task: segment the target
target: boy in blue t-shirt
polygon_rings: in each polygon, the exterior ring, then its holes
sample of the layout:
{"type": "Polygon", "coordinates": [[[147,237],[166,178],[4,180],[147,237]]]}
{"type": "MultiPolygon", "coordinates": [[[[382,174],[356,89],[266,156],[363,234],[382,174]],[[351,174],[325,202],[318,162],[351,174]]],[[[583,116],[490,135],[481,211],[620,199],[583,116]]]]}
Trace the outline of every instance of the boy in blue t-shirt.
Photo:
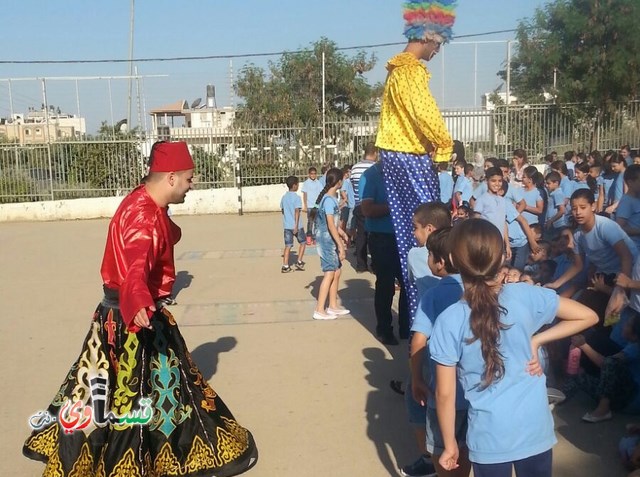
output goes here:
{"type": "Polygon", "coordinates": [[[620,200],[616,211],[615,220],[637,245],[640,249],[640,165],[633,164],[624,171],[624,180],[627,186],[627,191],[620,200]]]}
{"type": "Polygon", "coordinates": [[[547,212],[545,220],[545,228],[548,232],[549,239],[557,236],[559,230],[567,225],[565,214],[565,205],[566,199],[560,187],[561,178],[558,172],[552,170],[545,178],[545,184],[549,195],[548,199],[547,212]]]}
{"type": "Polygon", "coordinates": [[[289,176],[286,180],[288,191],[283,196],[281,200],[280,207],[283,215],[284,237],[285,246],[283,256],[283,264],[281,270],[282,273],[287,273],[293,271],[289,263],[290,250],[293,245],[294,235],[297,239],[299,244],[297,259],[295,266],[297,270],[304,270],[305,263],[303,259],[306,246],[306,238],[301,216],[302,205],[302,201],[297,193],[299,182],[298,178],[294,176],[289,176]]]}
{"type": "Polygon", "coordinates": [[[474,168],[472,164],[468,164],[463,161],[458,161],[454,168],[457,176],[453,192],[453,200],[457,207],[464,204],[468,205],[472,196],[473,190],[473,175],[474,168]]]}
{"type": "Polygon", "coordinates": [[[436,284],[440,280],[432,275],[428,265],[428,258],[429,252],[426,246],[427,241],[431,233],[451,225],[451,214],[446,205],[434,202],[420,205],[415,209],[412,219],[414,234],[417,245],[409,250],[407,260],[409,279],[416,284],[418,292],[418,300],[428,289],[436,284]]]}
{"type": "Polygon", "coordinates": [[[438,163],[440,191],[441,195],[440,200],[443,203],[448,205],[451,204],[453,194],[454,182],[452,177],[448,170],[449,163],[445,162],[438,163]]]}
{"type": "MultiPolygon", "coordinates": [[[[428,264],[433,275],[441,278],[440,282],[425,293],[421,299],[412,328],[411,355],[410,359],[411,373],[411,396],[415,402],[426,408],[426,449],[432,456],[433,464],[437,465],[438,459],[444,450],[444,442],[437,417],[435,399],[436,384],[435,363],[431,360],[427,341],[431,336],[435,322],[442,311],[462,299],[463,289],[461,278],[451,263],[450,256],[449,238],[451,226],[431,233],[427,242],[430,251],[428,264]]],[[[468,404],[464,398],[459,382],[456,397],[456,427],[455,437],[460,449],[466,449],[467,415],[468,404]]],[[[470,467],[466,451],[461,451],[461,457],[458,462],[460,475],[468,475],[470,467]]]]}
{"type": "Polygon", "coordinates": [[[324,185],[317,177],[317,169],[311,166],[308,170],[308,177],[304,182],[301,189],[303,197],[303,205],[302,212],[307,213],[307,228],[306,245],[313,245],[315,238],[315,218],[317,214],[317,206],[316,201],[324,186],[324,185]]]}

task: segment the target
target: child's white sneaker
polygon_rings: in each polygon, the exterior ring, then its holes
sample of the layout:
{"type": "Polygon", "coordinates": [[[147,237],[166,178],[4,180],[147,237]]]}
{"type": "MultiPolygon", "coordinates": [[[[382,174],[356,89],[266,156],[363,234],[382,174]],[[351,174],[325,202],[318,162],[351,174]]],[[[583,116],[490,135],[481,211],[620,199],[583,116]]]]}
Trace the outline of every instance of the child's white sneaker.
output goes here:
{"type": "Polygon", "coordinates": [[[337,316],[341,316],[350,314],[350,310],[343,308],[333,309],[335,308],[327,308],[327,313],[333,315],[337,316]]]}
{"type": "Polygon", "coordinates": [[[333,320],[337,318],[337,315],[334,315],[317,311],[314,311],[313,315],[313,319],[316,320],[333,320]]]}

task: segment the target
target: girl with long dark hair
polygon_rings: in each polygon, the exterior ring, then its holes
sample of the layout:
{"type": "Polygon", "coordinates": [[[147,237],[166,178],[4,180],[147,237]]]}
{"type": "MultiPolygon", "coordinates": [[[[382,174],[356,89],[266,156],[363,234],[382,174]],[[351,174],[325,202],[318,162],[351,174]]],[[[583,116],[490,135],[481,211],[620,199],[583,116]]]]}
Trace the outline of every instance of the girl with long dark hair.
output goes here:
{"type": "Polygon", "coordinates": [[[551,476],[552,448],[556,441],[548,403],[545,378],[538,360],[539,348],[546,343],[573,335],[598,322],[594,312],[572,300],[559,297],[551,290],[523,283],[501,284],[496,278],[503,262],[503,242],[500,232],[493,224],[481,219],[469,219],[454,228],[450,238],[453,264],[460,272],[464,286],[464,298],[440,314],[436,322],[430,342],[431,357],[437,362],[436,406],[445,446],[439,462],[446,470],[456,469],[459,452],[455,436],[455,407],[456,379],[460,379],[469,407],[467,445],[475,477],[511,477],[513,465],[518,476],[551,476]],[[551,324],[556,316],[560,319],[559,324],[537,333],[543,326],[551,324]]]}
{"type": "Polygon", "coordinates": [[[336,196],[343,183],[343,171],[337,168],[330,168],[326,174],[326,182],[316,201],[318,211],[316,219],[316,233],[317,249],[324,275],[319,289],[317,305],[312,317],[317,320],[328,320],[337,318],[337,316],[349,314],[349,310],[339,306],[337,294],[341,272],[341,262],[346,258],[345,245],[348,240],[346,233],[339,228],[339,207],[336,196]],[[329,306],[324,309],[328,298],[329,306]]]}

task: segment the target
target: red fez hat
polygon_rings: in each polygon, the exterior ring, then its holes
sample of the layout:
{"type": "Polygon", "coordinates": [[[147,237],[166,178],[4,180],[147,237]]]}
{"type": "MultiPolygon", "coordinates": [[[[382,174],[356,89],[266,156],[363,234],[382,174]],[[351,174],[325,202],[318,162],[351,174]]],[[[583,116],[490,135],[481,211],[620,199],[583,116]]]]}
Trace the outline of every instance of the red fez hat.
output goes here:
{"type": "Polygon", "coordinates": [[[156,143],[152,149],[151,157],[150,172],[174,172],[192,169],[195,167],[186,142],[165,142],[163,143],[156,143]]]}

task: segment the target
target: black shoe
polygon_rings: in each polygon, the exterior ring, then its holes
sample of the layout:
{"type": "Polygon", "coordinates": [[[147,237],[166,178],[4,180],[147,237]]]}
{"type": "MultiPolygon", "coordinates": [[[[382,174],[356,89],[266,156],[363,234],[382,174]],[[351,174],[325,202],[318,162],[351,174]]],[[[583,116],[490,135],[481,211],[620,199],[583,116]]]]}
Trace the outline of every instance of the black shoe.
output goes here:
{"type": "Polygon", "coordinates": [[[389,384],[390,384],[391,389],[395,392],[401,395],[402,395],[406,394],[403,388],[403,382],[399,380],[391,380],[389,384]]]}
{"type": "Polygon", "coordinates": [[[368,268],[365,266],[356,266],[356,272],[359,273],[363,273],[368,271],[368,268]]]}
{"type": "Polygon", "coordinates": [[[305,262],[303,261],[297,261],[295,265],[296,269],[299,271],[304,271],[305,269],[305,262]]]}
{"type": "Polygon", "coordinates": [[[164,306],[168,306],[177,305],[177,302],[173,297],[169,296],[170,297],[166,297],[160,300],[164,306]]]}
{"type": "Polygon", "coordinates": [[[398,341],[392,333],[388,333],[390,334],[386,334],[380,335],[379,334],[378,339],[382,344],[390,346],[398,345],[399,343],[398,341]]]}
{"type": "Polygon", "coordinates": [[[400,469],[400,475],[407,477],[436,477],[437,474],[435,468],[432,463],[430,456],[422,455],[413,463],[409,465],[405,466],[400,469]]]}
{"type": "Polygon", "coordinates": [[[293,271],[291,267],[289,266],[282,266],[281,271],[281,273],[288,273],[293,271]]]}

